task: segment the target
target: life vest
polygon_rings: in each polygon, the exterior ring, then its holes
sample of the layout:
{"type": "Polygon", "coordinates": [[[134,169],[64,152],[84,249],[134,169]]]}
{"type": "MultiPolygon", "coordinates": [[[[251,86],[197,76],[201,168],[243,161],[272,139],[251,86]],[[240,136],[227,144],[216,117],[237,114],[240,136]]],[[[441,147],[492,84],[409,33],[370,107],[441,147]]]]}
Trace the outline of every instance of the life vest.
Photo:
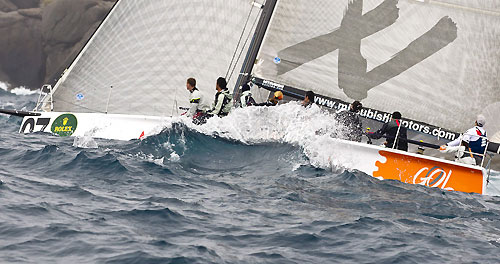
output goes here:
{"type": "Polygon", "coordinates": [[[227,89],[221,93],[225,94],[224,95],[224,98],[223,103],[221,108],[221,112],[222,112],[227,115],[229,113],[230,109],[230,108],[227,107],[230,102],[232,102],[232,97],[228,90],[227,89]]]}
{"type": "Polygon", "coordinates": [[[469,147],[471,151],[471,152],[479,154],[484,154],[487,142],[486,136],[486,132],[482,133],[480,129],[476,127],[475,129],[478,136],[480,136],[477,140],[473,141],[469,141],[469,147]]]}
{"type": "Polygon", "coordinates": [[[225,116],[230,112],[232,104],[231,105],[232,99],[232,97],[228,89],[225,89],[220,92],[216,93],[216,95],[214,105],[215,107],[217,104],[219,99],[219,95],[221,94],[224,96],[220,110],[217,114],[219,117],[225,116]]]}
{"type": "Polygon", "coordinates": [[[249,106],[249,101],[252,95],[250,91],[244,91],[241,95],[240,99],[240,103],[241,107],[245,107],[249,106]]]}

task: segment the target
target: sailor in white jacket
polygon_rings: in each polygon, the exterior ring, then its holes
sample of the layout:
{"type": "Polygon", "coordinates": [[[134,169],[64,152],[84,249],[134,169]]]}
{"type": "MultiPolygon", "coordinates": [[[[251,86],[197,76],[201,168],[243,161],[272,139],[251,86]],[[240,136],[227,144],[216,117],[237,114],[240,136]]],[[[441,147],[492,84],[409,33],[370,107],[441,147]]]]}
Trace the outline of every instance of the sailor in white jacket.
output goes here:
{"type": "Polygon", "coordinates": [[[228,115],[232,108],[233,103],[232,100],[232,96],[227,88],[227,83],[225,79],[226,78],[221,77],[217,78],[216,87],[217,92],[215,96],[215,100],[214,101],[212,110],[208,112],[209,115],[214,116],[216,115],[220,117],[223,117],[228,115]]]}
{"type": "Polygon", "coordinates": [[[486,133],[484,127],[485,121],[485,117],[482,115],[478,115],[475,122],[475,126],[469,129],[460,137],[444,145],[439,149],[443,152],[450,152],[457,151],[457,157],[456,161],[475,165],[479,165],[483,157],[481,156],[484,154],[487,142],[486,133]]]}
{"type": "Polygon", "coordinates": [[[187,113],[189,117],[196,117],[196,116],[206,112],[209,108],[209,106],[204,99],[204,97],[202,93],[196,88],[196,80],[193,78],[188,78],[187,81],[186,86],[187,90],[191,92],[190,99],[190,107],[187,113]]]}

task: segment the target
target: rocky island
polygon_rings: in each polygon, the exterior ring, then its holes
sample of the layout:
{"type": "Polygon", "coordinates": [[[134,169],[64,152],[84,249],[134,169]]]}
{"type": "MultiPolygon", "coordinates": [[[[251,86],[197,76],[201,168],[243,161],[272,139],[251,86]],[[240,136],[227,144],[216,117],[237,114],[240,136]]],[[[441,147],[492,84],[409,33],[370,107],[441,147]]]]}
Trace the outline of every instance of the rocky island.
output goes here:
{"type": "Polygon", "coordinates": [[[43,83],[54,83],[63,71],[71,62],[104,18],[116,1],[111,0],[0,0],[0,50],[0,81],[9,83],[12,87],[24,86],[31,89],[38,89],[43,83]]]}

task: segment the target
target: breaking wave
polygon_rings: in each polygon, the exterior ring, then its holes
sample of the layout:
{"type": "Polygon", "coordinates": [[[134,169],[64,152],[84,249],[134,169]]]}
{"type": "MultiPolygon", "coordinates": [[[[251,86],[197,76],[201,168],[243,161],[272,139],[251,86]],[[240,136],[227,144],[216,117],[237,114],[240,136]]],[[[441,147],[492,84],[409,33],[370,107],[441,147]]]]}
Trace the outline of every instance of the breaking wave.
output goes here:
{"type": "Polygon", "coordinates": [[[274,107],[256,107],[238,108],[231,112],[231,114],[223,118],[211,118],[205,125],[197,126],[188,121],[184,120],[186,125],[190,128],[206,135],[215,135],[219,137],[237,141],[247,145],[266,143],[283,143],[298,147],[303,151],[310,161],[313,166],[325,169],[333,169],[348,168],[348,164],[337,163],[330,159],[335,149],[335,138],[345,138],[349,132],[345,126],[337,121],[331,113],[314,105],[308,108],[304,108],[297,102],[292,102],[274,107]]]}

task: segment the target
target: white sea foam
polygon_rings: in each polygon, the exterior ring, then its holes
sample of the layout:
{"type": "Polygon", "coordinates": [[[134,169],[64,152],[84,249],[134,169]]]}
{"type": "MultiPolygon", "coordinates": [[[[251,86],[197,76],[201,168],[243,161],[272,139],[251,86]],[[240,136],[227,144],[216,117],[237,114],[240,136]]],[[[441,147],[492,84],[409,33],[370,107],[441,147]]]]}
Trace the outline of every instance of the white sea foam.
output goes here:
{"type": "Polygon", "coordinates": [[[85,136],[81,137],[75,137],[74,139],[73,146],[75,147],[89,149],[96,149],[98,148],[98,144],[96,142],[92,137],[88,136],[85,136]]]}
{"type": "Polygon", "coordinates": [[[23,86],[14,88],[14,89],[9,90],[10,86],[10,84],[4,82],[0,82],[0,89],[2,89],[16,95],[24,96],[27,95],[31,95],[36,93],[39,91],[33,90],[27,89],[27,88],[23,86]]]}
{"type": "Polygon", "coordinates": [[[153,163],[154,163],[159,166],[163,166],[164,161],[164,157],[156,159],[153,159],[153,163]]]}
{"type": "Polygon", "coordinates": [[[15,105],[15,104],[11,102],[7,102],[3,104],[2,103],[1,108],[10,107],[14,107],[15,105]]]}
{"type": "Polygon", "coordinates": [[[206,124],[199,126],[194,125],[190,122],[185,122],[189,127],[207,135],[216,135],[228,139],[240,141],[246,144],[254,144],[272,142],[286,143],[301,147],[314,166],[325,168],[340,167],[345,167],[345,164],[331,160],[331,148],[334,147],[332,136],[335,137],[341,136],[344,132],[345,128],[337,122],[331,114],[315,105],[306,109],[297,102],[291,102],[286,104],[273,107],[251,107],[234,109],[228,117],[220,118],[216,117],[209,119],[206,124]],[[325,145],[330,147],[325,149],[325,145]]]}
{"type": "Polygon", "coordinates": [[[240,141],[249,144],[268,142],[276,142],[296,144],[300,144],[315,139],[320,135],[326,134],[323,132],[337,133],[339,126],[333,117],[328,113],[315,106],[306,109],[296,102],[291,102],[286,104],[273,107],[258,107],[238,108],[233,110],[227,117],[221,118],[216,117],[209,119],[207,123],[201,126],[197,126],[187,122],[190,127],[206,134],[212,134],[216,133],[222,137],[240,141]]]}
{"type": "MultiPolygon", "coordinates": [[[[176,153],[175,149],[174,151],[175,144],[169,142],[165,142],[163,145],[164,148],[168,150],[169,153],[170,151],[170,155],[168,159],[168,160],[172,162],[176,162],[180,161],[180,155],[176,153]]],[[[185,147],[185,137],[182,135],[180,139],[179,144],[181,144],[181,147],[185,147]]],[[[163,160],[162,161],[163,163],[163,160]]]]}
{"type": "Polygon", "coordinates": [[[34,90],[30,90],[25,87],[18,87],[11,90],[10,91],[11,93],[22,96],[30,95],[38,93],[38,91],[34,90]]]}
{"type": "Polygon", "coordinates": [[[9,85],[7,83],[1,82],[0,83],[0,89],[2,89],[6,91],[8,91],[9,85]]]}
{"type": "Polygon", "coordinates": [[[175,151],[171,153],[170,156],[169,161],[173,162],[177,162],[180,161],[180,157],[175,151]]]}

